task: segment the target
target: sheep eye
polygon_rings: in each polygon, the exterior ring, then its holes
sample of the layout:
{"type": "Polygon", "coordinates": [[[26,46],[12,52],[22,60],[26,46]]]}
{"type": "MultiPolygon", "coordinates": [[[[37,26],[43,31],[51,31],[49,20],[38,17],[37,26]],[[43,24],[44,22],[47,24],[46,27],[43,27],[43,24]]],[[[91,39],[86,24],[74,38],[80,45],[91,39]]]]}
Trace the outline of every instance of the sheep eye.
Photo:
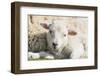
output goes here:
{"type": "Polygon", "coordinates": [[[66,34],[63,35],[66,36],[66,34]]]}

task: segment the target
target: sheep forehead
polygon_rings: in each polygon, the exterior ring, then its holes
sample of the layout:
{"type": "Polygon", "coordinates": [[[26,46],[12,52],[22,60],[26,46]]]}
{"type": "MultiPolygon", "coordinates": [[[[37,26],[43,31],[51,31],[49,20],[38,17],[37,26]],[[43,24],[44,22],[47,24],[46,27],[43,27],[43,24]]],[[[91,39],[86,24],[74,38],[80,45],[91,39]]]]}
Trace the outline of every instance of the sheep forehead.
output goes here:
{"type": "Polygon", "coordinates": [[[64,31],[65,28],[66,30],[66,24],[64,20],[54,20],[51,26],[52,31],[53,30],[60,31],[64,31]]]}
{"type": "Polygon", "coordinates": [[[65,20],[54,20],[53,22],[55,26],[60,26],[58,27],[65,26],[66,26],[66,24],[65,20]]]}

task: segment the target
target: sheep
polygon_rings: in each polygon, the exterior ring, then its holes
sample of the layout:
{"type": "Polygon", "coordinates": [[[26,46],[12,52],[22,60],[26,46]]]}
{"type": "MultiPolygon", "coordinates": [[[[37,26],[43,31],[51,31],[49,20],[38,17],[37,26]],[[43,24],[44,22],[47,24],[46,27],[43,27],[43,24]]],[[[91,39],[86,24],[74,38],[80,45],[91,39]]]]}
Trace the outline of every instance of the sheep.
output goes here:
{"type": "MultiPolygon", "coordinates": [[[[81,58],[84,53],[84,47],[82,42],[82,38],[81,37],[80,32],[72,31],[69,29],[68,28],[66,25],[65,20],[61,20],[55,19],[57,20],[52,20],[52,23],[48,25],[48,28],[49,32],[47,34],[47,39],[48,49],[50,52],[50,53],[54,55],[55,59],[60,58],[60,59],[63,58],[67,58],[76,59],[81,58]]],[[[47,26],[46,27],[47,29],[47,26]]]]}

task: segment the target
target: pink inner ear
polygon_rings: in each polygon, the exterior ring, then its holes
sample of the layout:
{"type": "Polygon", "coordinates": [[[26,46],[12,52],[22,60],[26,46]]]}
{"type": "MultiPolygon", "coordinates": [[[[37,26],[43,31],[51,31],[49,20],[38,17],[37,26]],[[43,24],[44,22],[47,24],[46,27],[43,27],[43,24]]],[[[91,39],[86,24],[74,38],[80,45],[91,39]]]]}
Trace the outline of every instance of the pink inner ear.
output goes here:
{"type": "Polygon", "coordinates": [[[77,35],[77,32],[73,31],[74,30],[69,30],[68,33],[70,35],[77,35]]]}
{"type": "Polygon", "coordinates": [[[45,23],[40,23],[40,25],[46,29],[48,29],[48,25],[45,23]]]}

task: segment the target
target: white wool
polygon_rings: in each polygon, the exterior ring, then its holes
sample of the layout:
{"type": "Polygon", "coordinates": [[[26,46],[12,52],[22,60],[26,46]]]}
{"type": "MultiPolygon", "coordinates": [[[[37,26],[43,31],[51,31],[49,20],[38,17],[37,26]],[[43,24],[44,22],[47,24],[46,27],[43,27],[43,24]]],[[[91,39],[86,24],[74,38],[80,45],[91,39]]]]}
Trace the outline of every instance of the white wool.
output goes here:
{"type": "MultiPolygon", "coordinates": [[[[79,58],[83,55],[84,51],[84,47],[82,42],[80,38],[80,36],[76,36],[78,35],[74,36],[69,36],[68,40],[69,42],[68,43],[71,49],[71,53],[72,52],[70,57],[73,59],[78,58],[79,58]]],[[[67,45],[66,47],[68,48],[67,45]]]]}
{"type": "Polygon", "coordinates": [[[77,32],[77,35],[73,36],[71,36],[67,34],[66,35],[68,36],[65,37],[61,35],[65,33],[68,33],[68,31],[66,27],[65,26],[64,22],[61,20],[54,20],[54,21],[50,27],[49,30],[53,30],[53,34],[54,34],[52,37],[50,33],[47,34],[47,36],[48,46],[50,51],[51,51],[51,49],[54,54],[56,58],[56,55],[59,59],[61,55],[61,58],[62,57],[66,57],[67,56],[63,56],[63,55],[67,55],[68,52],[70,54],[71,52],[70,58],[74,59],[79,58],[83,55],[84,51],[84,47],[82,42],[80,33],[77,32]],[[57,46],[57,50],[54,49],[52,43],[55,42],[56,43],[58,47],[57,46]],[[65,54],[62,55],[62,54],[62,52],[63,50],[65,54]],[[60,29],[59,30],[59,31],[56,30],[60,29]]]}

